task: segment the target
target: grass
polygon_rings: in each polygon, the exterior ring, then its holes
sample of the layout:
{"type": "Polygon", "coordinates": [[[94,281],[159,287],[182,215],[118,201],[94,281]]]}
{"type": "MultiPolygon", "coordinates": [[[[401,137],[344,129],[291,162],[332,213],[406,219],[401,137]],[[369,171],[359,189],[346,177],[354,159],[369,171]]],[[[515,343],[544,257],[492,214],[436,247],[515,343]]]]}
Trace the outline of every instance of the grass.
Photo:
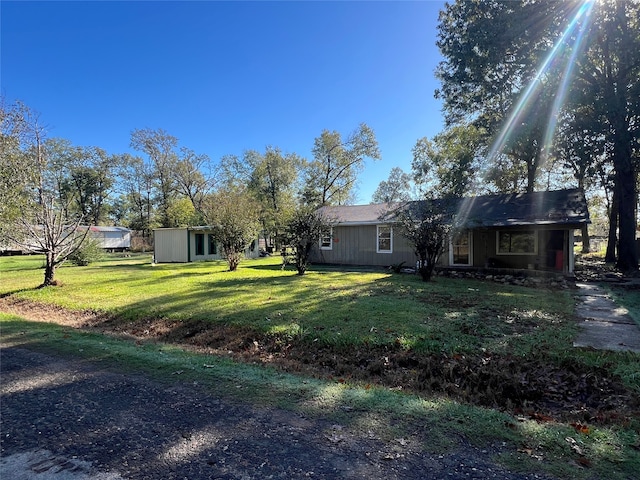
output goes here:
{"type": "Polygon", "coordinates": [[[117,315],[123,319],[149,318],[192,319],[227,325],[241,325],[261,332],[297,336],[304,335],[324,344],[347,345],[364,343],[379,345],[398,343],[421,352],[469,353],[484,350],[527,354],[545,344],[562,350],[574,332],[567,324],[560,337],[555,326],[572,313],[573,304],[569,295],[557,294],[552,302],[534,290],[519,287],[442,278],[430,284],[422,283],[418,277],[377,272],[349,272],[326,269],[311,271],[301,277],[290,271],[282,271],[278,261],[271,258],[245,262],[236,272],[228,272],[225,262],[152,265],[148,256],[129,258],[114,257],[87,267],[62,267],[57,274],[64,287],[36,289],[42,275],[38,257],[6,257],[0,260],[0,274],[4,280],[0,286],[0,295],[11,293],[16,297],[78,310],[88,309],[117,315]]]}
{"type": "MultiPolygon", "coordinates": [[[[35,288],[42,282],[42,260],[38,257],[0,257],[0,295],[80,310],[89,309],[118,316],[121,322],[142,318],[159,317],[178,320],[197,319],[216,324],[245,326],[262,332],[307,339],[309,344],[351,348],[361,344],[396,345],[423,353],[442,352],[451,355],[481,352],[495,354],[506,353],[524,358],[540,355],[553,364],[575,363],[606,369],[640,392],[638,355],[584,351],[570,348],[575,331],[572,296],[566,292],[545,292],[516,286],[440,278],[428,285],[412,276],[376,271],[343,271],[317,267],[302,277],[281,269],[277,258],[243,262],[237,272],[227,272],[223,262],[152,266],[150,256],[112,256],[88,267],[64,266],[57,272],[61,287],[35,288]]],[[[412,395],[380,387],[290,375],[269,367],[235,363],[228,359],[198,354],[167,344],[133,342],[47,323],[30,322],[12,315],[0,314],[0,325],[3,344],[58,351],[135,372],[145,372],[163,381],[197,381],[216,394],[337,419],[354,429],[371,430],[384,437],[409,435],[417,429],[429,430],[430,441],[427,450],[442,452],[456,447],[460,435],[479,448],[504,443],[499,460],[515,470],[549,472],[564,478],[632,478],[640,467],[640,419],[627,425],[597,426],[584,431],[562,422],[540,422],[443,398],[412,395]],[[588,468],[579,462],[588,458],[588,468]],[[583,454],[576,455],[576,444],[583,454]]]]}

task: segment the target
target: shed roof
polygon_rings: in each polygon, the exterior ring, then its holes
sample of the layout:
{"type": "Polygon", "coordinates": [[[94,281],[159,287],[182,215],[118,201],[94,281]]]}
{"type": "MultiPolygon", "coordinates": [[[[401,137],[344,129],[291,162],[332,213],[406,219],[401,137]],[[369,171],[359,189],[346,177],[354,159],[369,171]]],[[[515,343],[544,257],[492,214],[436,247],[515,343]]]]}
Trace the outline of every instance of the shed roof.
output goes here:
{"type": "MultiPolygon", "coordinates": [[[[125,227],[113,226],[91,226],[90,225],[89,230],[95,232],[120,232],[124,233],[131,232],[131,230],[125,227]]],[[[82,227],[85,228],[87,227],[82,227]]]]}
{"type": "MultiPolygon", "coordinates": [[[[513,194],[484,195],[457,199],[457,217],[461,224],[469,228],[478,227],[544,225],[555,225],[576,226],[590,222],[586,201],[583,191],[579,189],[565,189],[562,190],[513,194]]],[[[344,206],[328,206],[320,209],[326,216],[340,225],[362,225],[392,222],[395,212],[405,204],[379,204],[344,206]]]]}

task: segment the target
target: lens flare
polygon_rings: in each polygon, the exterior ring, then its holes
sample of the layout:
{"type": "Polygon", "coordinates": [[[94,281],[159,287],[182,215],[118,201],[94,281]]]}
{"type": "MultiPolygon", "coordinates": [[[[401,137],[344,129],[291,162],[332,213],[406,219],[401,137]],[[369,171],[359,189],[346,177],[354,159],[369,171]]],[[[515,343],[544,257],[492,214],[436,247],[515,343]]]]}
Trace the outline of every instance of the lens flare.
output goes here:
{"type": "Polygon", "coordinates": [[[510,116],[499,133],[490,150],[487,158],[489,162],[493,162],[496,156],[502,151],[511,135],[517,130],[517,126],[532,104],[538,91],[542,88],[542,78],[549,70],[552,65],[561,57],[564,50],[571,47],[571,54],[566,61],[558,89],[553,103],[543,141],[543,156],[542,161],[546,160],[557,122],[557,118],[567,93],[569,82],[576,58],[582,47],[584,35],[588,28],[588,21],[582,21],[584,19],[588,20],[594,5],[594,1],[587,1],[582,4],[565,30],[539,68],[536,74],[520,97],[510,116]]]}

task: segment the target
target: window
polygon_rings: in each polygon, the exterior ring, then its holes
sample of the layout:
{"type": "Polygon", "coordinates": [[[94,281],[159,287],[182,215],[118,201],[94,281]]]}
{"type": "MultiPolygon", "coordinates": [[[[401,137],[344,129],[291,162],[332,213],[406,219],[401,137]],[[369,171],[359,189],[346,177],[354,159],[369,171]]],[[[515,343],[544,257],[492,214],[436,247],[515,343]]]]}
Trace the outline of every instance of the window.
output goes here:
{"type": "Polygon", "coordinates": [[[217,245],[213,234],[209,234],[208,237],[208,251],[209,255],[213,255],[217,254],[217,245]]]}
{"type": "Polygon", "coordinates": [[[392,239],[392,227],[388,226],[379,225],[377,228],[377,253],[392,253],[392,248],[393,244],[392,239]]]}
{"type": "Polygon", "coordinates": [[[333,238],[332,232],[332,228],[329,228],[331,229],[322,232],[320,239],[320,248],[323,250],[332,250],[333,238]]]}
{"type": "Polygon", "coordinates": [[[450,248],[450,265],[472,265],[471,250],[471,231],[466,230],[457,234],[451,239],[450,248]]]}
{"type": "Polygon", "coordinates": [[[537,254],[537,236],[535,232],[531,231],[497,231],[497,254],[502,255],[533,255],[537,254]]]}
{"type": "Polygon", "coordinates": [[[199,234],[195,234],[195,255],[204,255],[204,234],[203,234],[197,233],[199,234]]]}

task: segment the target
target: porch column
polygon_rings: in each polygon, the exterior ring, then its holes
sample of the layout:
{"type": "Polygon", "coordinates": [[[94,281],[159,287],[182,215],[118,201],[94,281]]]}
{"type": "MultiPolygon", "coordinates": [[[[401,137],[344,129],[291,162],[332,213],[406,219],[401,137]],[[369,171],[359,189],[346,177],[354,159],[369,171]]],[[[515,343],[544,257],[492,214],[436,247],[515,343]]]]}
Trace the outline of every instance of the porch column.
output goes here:
{"type": "Polygon", "coordinates": [[[575,263],[574,252],[574,244],[575,240],[574,235],[574,231],[573,229],[568,231],[568,241],[569,255],[568,257],[569,261],[568,266],[568,270],[570,274],[574,272],[575,263]]]}

